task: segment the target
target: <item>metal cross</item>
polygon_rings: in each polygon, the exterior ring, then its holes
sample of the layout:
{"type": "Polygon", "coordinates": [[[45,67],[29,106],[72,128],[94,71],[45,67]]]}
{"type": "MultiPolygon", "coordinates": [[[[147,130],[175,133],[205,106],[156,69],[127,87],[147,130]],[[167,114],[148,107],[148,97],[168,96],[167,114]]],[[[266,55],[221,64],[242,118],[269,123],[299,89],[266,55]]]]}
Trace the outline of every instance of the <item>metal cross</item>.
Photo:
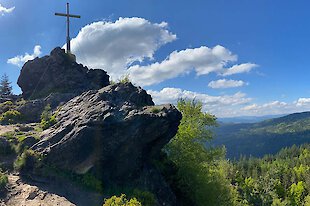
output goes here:
{"type": "Polygon", "coordinates": [[[77,15],[73,15],[69,13],[69,3],[67,3],[67,12],[66,14],[60,13],[55,13],[56,16],[62,16],[67,17],[67,53],[71,53],[71,49],[70,40],[71,42],[70,33],[70,17],[73,18],[81,18],[81,16],[77,15]]]}

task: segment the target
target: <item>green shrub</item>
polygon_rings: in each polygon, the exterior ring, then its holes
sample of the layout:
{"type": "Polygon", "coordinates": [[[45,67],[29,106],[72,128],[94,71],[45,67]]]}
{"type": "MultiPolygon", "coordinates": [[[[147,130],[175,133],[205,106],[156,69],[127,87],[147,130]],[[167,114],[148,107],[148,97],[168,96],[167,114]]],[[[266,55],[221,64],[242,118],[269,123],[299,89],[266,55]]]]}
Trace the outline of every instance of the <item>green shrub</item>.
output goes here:
{"type": "Polygon", "coordinates": [[[20,112],[15,110],[10,110],[4,113],[0,116],[0,123],[3,124],[15,124],[21,122],[22,118],[22,116],[20,112]]]}
{"type": "Polygon", "coordinates": [[[95,177],[95,176],[88,173],[87,173],[83,175],[81,175],[78,179],[77,177],[77,182],[81,183],[83,186],[89,189],[100,192],[103,192],[103,186],[102,182],[95,177]]]}
{"type": "Polygon", "coordinates": [[[129,74],[122,76],[118,81],[118,82],[123,84],[131,82],[130,79],[129,74]]]}
{"type": "Polygon", "coordinates": [[[14,166],[15,170],[19,171],[22,173],[28,172],[32,171],[40,166],[41,157],[35,151],[28,149],[30,150],[26,150],[20,155],[18,157],[14,163],[14,166]]]}
{"type": "Polygon", "coordinates": [[[132,195],[130,196],[135,197],[136,197],[138,201],[139,201],[145,206],[154,206],[156,204],[155,195],[152,193],[148,191],[143,191],[138,189],[134,189],[132,195]]]}
{"type": "Polygon", "coordinates": [[[56,118],[56,114],[52,115],[51,109],[50,105],[47,105],[41,115],[41,126],[43,130],[47,129],[53,125],[57,122],[56,118]]]}
{"type": "Polygon", "coordinates": [[[157,107],[153,107],[151,110],[152,113],[156,114],[160,112],[161,110],[158,108],[157,107]]]}
{"type": "Polygon", "coordinates": [[[129,201],[126,197],[126,195],[122,194],[120,194],[122,195],[118,197],[116,196],[112,196],[111,198],[107,199],[106,198],[104,203],[103,206],[142,206],[142,204],[135,198],[131,198],[129,201]]]}
{"type": "Polygon", "coordinates": [[[8,178],[6,174],[4,174],[0,169],[0,192],[3,192],[5,190],[6,186],[8,183],[8,178]]]}
{"type": "Polygon", "coordinates": [[[14,107],[14,105],[12,101],[7,101],[5,102],[0,104],[0,112],[3,113],[9,110],[12,110],[14,107]]]}
{"type": "Polygon", "coordinates": [[[156,198],[154,194],[148,191],[141,190],[136,188],[129,187],[125,187],[113,186],[105,189],[105,194],[109,196],[121,196],[119,195],[124,194],[129,198],[135,198],[144,206],[152,206],[156,205],[156,198]]]}

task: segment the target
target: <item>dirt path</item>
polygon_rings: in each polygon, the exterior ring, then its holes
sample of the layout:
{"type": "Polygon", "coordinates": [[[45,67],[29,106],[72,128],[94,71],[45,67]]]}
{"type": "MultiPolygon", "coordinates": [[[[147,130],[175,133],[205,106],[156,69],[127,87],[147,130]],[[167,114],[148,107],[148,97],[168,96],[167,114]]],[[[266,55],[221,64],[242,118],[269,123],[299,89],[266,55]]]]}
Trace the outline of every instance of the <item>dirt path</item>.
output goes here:
{"type": "Polygon", "coordinates": [[[7,132],[14,131],[16,127],[16,126],[11,125],[5,126],[1,126],[0,124],[0,135],[2,135],[7,132]]]}
{"type": "Polygon", "coordinates": [[[0,206],[76,206],[65,198],[60,196],[59,195],[50,193],[46,191],[41,190],[36,186],[30,185],[22,182],[22,180],[16,175],[10,174],[9,177],[8,196],[4,199],[0,200],[0,206]]]}

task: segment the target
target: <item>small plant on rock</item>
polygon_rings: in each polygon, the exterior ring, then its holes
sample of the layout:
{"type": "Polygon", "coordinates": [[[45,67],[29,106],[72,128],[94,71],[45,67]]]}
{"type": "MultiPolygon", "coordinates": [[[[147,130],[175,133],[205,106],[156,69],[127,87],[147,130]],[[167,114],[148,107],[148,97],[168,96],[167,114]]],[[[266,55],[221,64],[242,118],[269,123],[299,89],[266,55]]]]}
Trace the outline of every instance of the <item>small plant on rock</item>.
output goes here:
{"type": "Polygon", "coordinates": [[[14,168],[22,173],[24,173],[32,171],[40,167],[40,163],[41,157],[35,151],[28,149],[30,150],[26,150],[19,156],[18,157],[14,163],[14,168]]]}
{"type": "Polygon", "coordinates": [[[56,118],[56,114],[52,114],[51,107],[50,105],[47,105],[41,115],[41,126],[43,130],[47,129],[53,125],[57,122],[56,118]]]}
{"type": "Polygon", "coordinates": [[[156,114],[160,112],[161,110],[158,108],[157,107],[153,107],[151,110],[152,113],[156,114]]]}
{"type": "Polygon", "coordinates": [[[6,186],[8,183],[8,177],[5,173],[4,174],[1,170],[0,168],[0,192],[1,194],[4,190],[5,192],[6,186]]]}
{"type": "Polygon", "coordinates": [[[129,74],[122,76],[118,81],[118,82],[123,84],[131,82],[130,79],[130,78],[129,74]]]}

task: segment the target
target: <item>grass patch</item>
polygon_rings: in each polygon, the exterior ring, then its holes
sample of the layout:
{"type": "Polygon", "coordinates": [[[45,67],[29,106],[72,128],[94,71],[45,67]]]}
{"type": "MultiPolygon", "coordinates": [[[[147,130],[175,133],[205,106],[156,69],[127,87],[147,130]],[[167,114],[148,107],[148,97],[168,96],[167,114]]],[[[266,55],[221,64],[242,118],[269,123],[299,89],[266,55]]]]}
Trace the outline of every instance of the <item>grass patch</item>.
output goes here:
{"type": "MultiPolygon", "coordinates": [[[[40,133],[43,131],[39,124],[38,124],[32,127],[25,125],[18,126],[19,129],[15,129],[15,131],[11,131],[6,133],[1,136],[5,137],[10,143],[12,149],[13,148],[17,154],[18,154],[22,153],[25,148],[26,147],[24,146],[29,147],[32,145],[28,146],[26,145],[30,143],[27,140],[29,138],[33,138],[38,141],[40,138],[40,133]],[[26,140],[29,143],[27,143],[25,145],[26,140]]],[[[0,152],[1,154],[1,150],[0,152]]]]}

